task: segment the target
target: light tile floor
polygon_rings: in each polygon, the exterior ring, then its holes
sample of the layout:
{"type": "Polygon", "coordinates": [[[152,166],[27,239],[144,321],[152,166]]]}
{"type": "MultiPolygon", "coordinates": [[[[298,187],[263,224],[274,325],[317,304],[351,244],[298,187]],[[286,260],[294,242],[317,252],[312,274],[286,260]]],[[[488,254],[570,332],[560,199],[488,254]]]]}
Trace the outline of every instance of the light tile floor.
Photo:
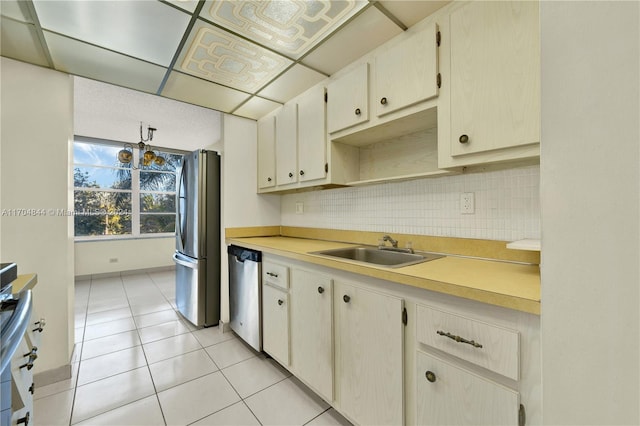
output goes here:
{"type": "Polygon", "coordinates": [[[76,348],[72,360],[73,374],[71,379],[37,388],[34,397],[35,425],[42,425],[205,425],[350,425],[347,421],[273,360],[253,350],[231,332],[224,333],[217,327],[198,329],[180,316],[175,309],[175,280],[173,271],[166,271],[80,281],[75,284],[75,318],[76,348]]]}

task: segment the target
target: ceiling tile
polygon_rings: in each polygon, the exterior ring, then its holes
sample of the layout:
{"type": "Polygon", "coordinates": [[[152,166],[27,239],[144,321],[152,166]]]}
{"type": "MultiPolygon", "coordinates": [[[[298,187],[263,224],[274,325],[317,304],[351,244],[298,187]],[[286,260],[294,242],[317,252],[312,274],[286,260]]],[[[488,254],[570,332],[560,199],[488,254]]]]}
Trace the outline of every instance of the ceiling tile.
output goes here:
{"type": "Polygon", "coordinates": [[[253,97],[240,107],[233,112],[234,115],[242,116],[248,118],[256,120],[264,116],[270,112],[282,106],[282,104],[258,97],[253,97]]]}
{"type": "Polygon", "coordinates": [[[0,0],[0,14],[3,16],[8,17],[21,22],[27,22],[32,23],[33,21],[30,16],[30,15],[26,9],[26,2],[22,1],[12,0],[0,0]]]}
{"type": "Polygon", "coordinates": [[[307,56],[301,62],[329,75],[334,73],[382,44],[403,31],[381,12],[374,7],[370,7],[307,56]]]}
{"type": "Polygon", "coordinates": [[[356,13],[366,5],[366,1],[343,0],[337,1],[291,1],[287,0],[269,1],[216,1],[208,0],[202,10],[200,16],[254,41],[292,58],[297,59],[332,31],[356,13]]]}
{"type": "Polygon", "coordinates": [[[295,65],[276,80],[267,86],[258,93],[260,96],[284,103],[299,94],[328,77],[302,65],[295,65]]]}
{"type": "Polygon", "coordinates": [[[380,1],[379,3],[388,11],[409,28],[449,3],[451,1],[440,1],[434,0],[426,1],[404,0],[392,0],[390,1],[380,1]]]}
{"type": "Polygon", "coordinates": [[[198,3],[198,0],[167,0],[167,2],[172,4],[191,13],[194,12],[195,9],[198,3]]]}
{"type": "Polygon", "coordinates": [[[248,94],[222,86],[213,84],[201,79],[173,71],[170,76],[161,94],[163,96],[182,101],[210,108],[224,112],[229,112],[251,96],[248,94]]]}
{"type": "Polygon", "coordinates": [[[248,92],[255,93],[285,69],[292,64],[290,60],[201,21],[195,25],[175,66],[177,70],[227,86],[248,92]]]}
{"type": "Polygon", "coordinates": [[[31,24],[22,23],[3,17],[2,16],[0,25],[1,35],[0,55],[29,63],[47,67],[49,66],[48,61],[43,51],[36,34],[35,27],[31,24]]]}
{"type": "Polygon", "coordinates": [[[45,31],[45,39],[57,70],[142,91],[152,93],[156,92],[167,70],[161,67],[120,54],[45,31]]]}
{"type": "Polygon", "coordinates": [[[49,1],[35,0],[34,4],[42,27],[61,34],[151,62],[163,66],[169,65],[191,18],[189,14],[157,1],[49,1]]]}

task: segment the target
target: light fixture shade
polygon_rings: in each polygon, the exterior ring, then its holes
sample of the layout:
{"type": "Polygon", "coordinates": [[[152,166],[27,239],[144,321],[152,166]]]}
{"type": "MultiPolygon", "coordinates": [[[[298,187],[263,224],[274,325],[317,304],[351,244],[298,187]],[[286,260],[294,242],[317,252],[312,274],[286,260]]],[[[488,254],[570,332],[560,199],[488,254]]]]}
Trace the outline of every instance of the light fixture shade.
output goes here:
{"type": "Polygon", "coordinates": [[[165,163],[166,162],[164,158],[160,156],[156,156],[155,161],[154,159],[155,164],[159,166],[163,166],[165,163]]]}
{"type": "Polygon", "coordinates": [[[126,144],[124,148],[118,152],[118,156],[117,157],[119,162],[125,164],[130,164],[133,158],[132,148],[130,144],[126,144]]]}
{"type": "Polygon", "coordinates": [[[149,149],[144,153],[143,157],[145,162],[145,165],[149,165],[146,163],[148,162],[149,164],[156,159],[156,154],[150,149],[149,149]]]}

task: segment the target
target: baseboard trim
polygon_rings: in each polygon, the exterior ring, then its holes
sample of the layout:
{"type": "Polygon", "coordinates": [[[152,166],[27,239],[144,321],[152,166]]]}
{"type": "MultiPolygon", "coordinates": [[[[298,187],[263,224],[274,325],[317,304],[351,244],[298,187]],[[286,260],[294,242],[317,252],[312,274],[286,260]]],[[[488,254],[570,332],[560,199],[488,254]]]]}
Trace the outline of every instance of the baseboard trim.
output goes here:
{"type": "Polygon", "coordinates": [[[226,333],[231,331],[230,325],[231,324],[220,319],[219,324],[219,326],[223,333],[226,333]]]}
{"type": "Polygon", "coordinates": [[[122,271],[101,273],[94,274],[78,275],[74,277],[76,281],[80,281],[84,280],[105,278],[120,277],[130,275],[140,274],[145,273],[164,272],[175,271],[175,265],[168,265],[170,266],[165,266],[139,269],[122,271]]]}
{"type": "Polygon", "coordinates": [[[70,379],[72,376],[72,367],[69,363],[60,367],[36,373],[33,376],[33,380],[36,387],[40,387],[55,383],[61,381],[70,379]]]}

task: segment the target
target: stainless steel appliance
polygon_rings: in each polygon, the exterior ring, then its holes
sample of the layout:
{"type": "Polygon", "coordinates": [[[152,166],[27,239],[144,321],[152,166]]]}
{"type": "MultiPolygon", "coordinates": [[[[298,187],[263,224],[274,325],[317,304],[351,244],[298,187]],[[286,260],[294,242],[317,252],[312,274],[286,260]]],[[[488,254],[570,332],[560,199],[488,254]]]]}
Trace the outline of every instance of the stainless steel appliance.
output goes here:
{"type": "Polygon", "coordinates": [[[256,350],[261,351],[262,345],[261,284],[261,252],[251,250],[236,246],[230,245],[227,250],[228,254],[230,319],[230,327],[241,338],[256,350]]]}
{"type": "Polygon", "coordinates": [[[213,326],[219,324],[220,314],[220,264],[221,260],[220,209],[220,157],[216,151],[197,150],[184,156],[181,166],[178,171],[176,218],[176,251],[173,257],[176,264],[176,304],[179,312],[188,320],[196,326],[213,326]]]}

